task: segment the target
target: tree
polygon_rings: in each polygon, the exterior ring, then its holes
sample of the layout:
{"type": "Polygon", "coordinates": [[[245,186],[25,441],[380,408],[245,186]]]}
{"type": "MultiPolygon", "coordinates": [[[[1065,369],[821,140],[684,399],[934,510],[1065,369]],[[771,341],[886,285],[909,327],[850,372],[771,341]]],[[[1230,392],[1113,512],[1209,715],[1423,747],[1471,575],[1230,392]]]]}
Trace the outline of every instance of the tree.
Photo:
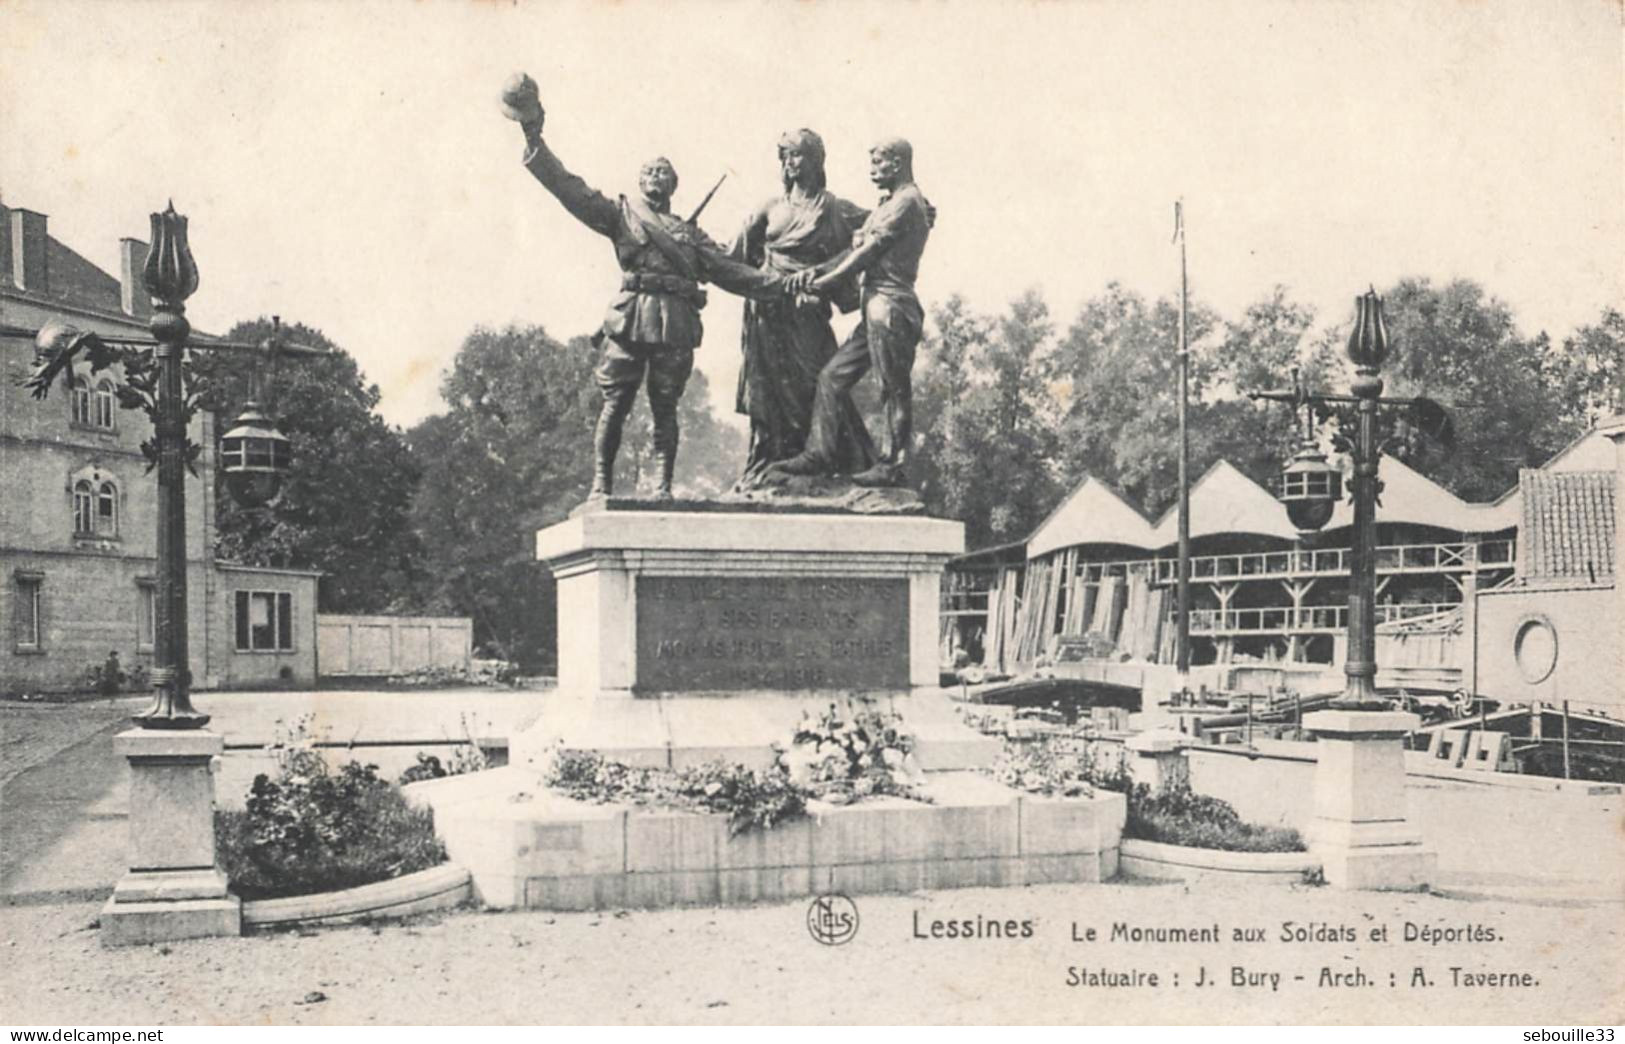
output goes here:
{"type": "Polygon", "coordinates": [[[1327,336],[1309,337],[1315,316],[1313,308],[1290,301],[1285,288],[1277,284],[1268,295],[1248,307],[1239,322],[1224,321],[1222,338],[1213,349],[1209,381],[1202,401],[1193,405],[1191,419],[1192,481],[1219,460],[1225,459],[1265,488],[1275,489],[1284,464],[1298,441],[1303,419],[1276,402],[1250,400],[1247,393],[1289,387],[1294,368],[1305,387],[1326,389],[1337,369],[1336,340],[1327,336]]]}
{"type": "MultiPolygon", "coordinates": [[[[1089,301],[1047,361],[1048,376],[1056,395],[1058,440],[1062,448],[1058,465],[1066,486],[1071,487],[1088,474],[1114,485],[1152,517],[1176,501],[1178,465],[1178,304],[1165,299],[1150,305],[1139,295],[1112,282],[1102,295],[1089,301]]],[[[1220,326],[1216,314],[1197,303],[1188,309],[1187,341],[1191,349],[1190,394],[1192,403],[1199,402],[1215,371],[1212,345],[1207,342],[1220,326]]],[[[1193,451],[1193,472],[1201,473],[1193,451]]]]}
{"type": "Polygon", "coordinates": [[[1565,413],[1574,418],[1581,418],[1588,428],[1604,417],[1625,411],[1625,314],[1615,307],[1606,307],[1597,323],[1582,327],[1565,339],[1559,352],[1551,352],[1547,368],[1557,382],[1565,413]]]}
{"type": "Polygon", "coordinates": [[[1545,337],[1527,338],[1518,331],[1510,308],[1473,281],[1457,279],[1437,289],[1426,278],[1407,278],[1384,294],[1385,315],[1391,340],[1390,356],[1384,366],[1385,396],[1423,395],[1440,400],[1451,414],[1456,433],[1454,452],[1417,463],[1429,476],[1468,501],[1488,501],[1516,484],[1518,469],[1538,466],[1582,431],[1585,419],[1564,401],[1564,385],[1552,374],[1545,337]]]}
{"type": "MultiPolygon", "coordinates": [[[[254,565],[323,570],[318,607],[326,612],[369,612],[406,607],[422,561],[411,525],[410,507],[421,473],[400,432],[378,416],[379,389],[365,381],[354,359],[315,329],[296,324],[283,328],[288,341],[328,350],[328,356],[284,359],[275,374],[266,373],[262,405],[293,443],[293,464],[276,502],[263,508],[242,508],[224,493],[224,476],[217,470],[216,553],[224,559],[254,565]]],[[[247,352],[206,352],[213,377],[208,401],[223,435],[247,398],[250,372],[260,363],[247,352]]],[[[273,324],[264,319],[236,324],[226,335],[228,340],[257,342],[269,337],[273,324]]]]}
{"type": "Polygon", "coordinates": [[[592,471],[592,434],[600,397],[590,375],[596,353],[584,337],[560,345],[537,326],[500,329],[477,328],[465,340],[441,386],[448,413],[426,419],[411,431],[408,439],[424,464],[424,482],[413,513],[433,578],[423,596],[434,605],[473,617],[476,642],[533,670],[556,662],[556,590],[549,571],[535,559],[535,532],[560,520],[587,495],[592,471]]]}
{"type": "Polygon", "coordinates": [[[933,314],[935,330],[923,344],[924,364],[915,383],[917,450],[912,463],[927,509],[965,522],[969,547],[1021,539],[1041,520],[1054,498],[1053,437],[1044,416],[1048,394],[1037,362],[1053,334],[1046,304],[1035,290],[1026,292],[999,317],[972,314],[957,295],[933,314]]]}

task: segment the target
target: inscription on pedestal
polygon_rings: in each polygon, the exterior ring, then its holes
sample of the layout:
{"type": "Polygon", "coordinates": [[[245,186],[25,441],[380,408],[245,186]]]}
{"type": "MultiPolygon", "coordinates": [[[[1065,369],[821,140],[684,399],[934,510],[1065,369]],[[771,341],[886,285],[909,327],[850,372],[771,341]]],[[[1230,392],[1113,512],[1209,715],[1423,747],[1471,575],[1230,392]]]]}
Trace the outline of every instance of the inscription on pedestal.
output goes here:
{"type": "Polygon", "coordinates": [[[640,691],[862,689],[907,688],[909,681],[908,618],[909,591],[907,578],[775,577],[751,576],[703,577],[640,576],[636,580],[636,688],[640,691]]]}

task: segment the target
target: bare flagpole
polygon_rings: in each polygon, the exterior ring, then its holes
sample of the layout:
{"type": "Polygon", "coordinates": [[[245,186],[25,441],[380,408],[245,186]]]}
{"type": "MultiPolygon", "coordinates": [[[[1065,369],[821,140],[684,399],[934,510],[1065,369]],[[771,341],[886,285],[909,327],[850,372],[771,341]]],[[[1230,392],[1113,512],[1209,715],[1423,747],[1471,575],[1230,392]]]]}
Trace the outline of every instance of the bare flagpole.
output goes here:
{"type": "Polygon", "coordinates": [[[1180,247],[1181,286],[1178,331],[1178,540],[1177,613],[1177,636],[1176,659],[1182,695],[1189,692],[1188,676],[1190,665],[1190,620],[1191,604],[1190,581],[1191,563],[1190,530],[1189,447],[1187,423],[1189,356],[1187,337],[1187,309],[1188,287],[1182,199],[1175,202],[1175,237],[1180,247]]]}

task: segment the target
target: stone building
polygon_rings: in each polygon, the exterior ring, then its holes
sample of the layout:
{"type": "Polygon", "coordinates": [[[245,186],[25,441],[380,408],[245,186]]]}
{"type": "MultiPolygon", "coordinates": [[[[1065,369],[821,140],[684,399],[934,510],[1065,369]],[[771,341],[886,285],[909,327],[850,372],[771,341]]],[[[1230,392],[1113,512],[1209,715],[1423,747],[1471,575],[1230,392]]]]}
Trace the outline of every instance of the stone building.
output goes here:
{"type": "MultiPolygon", "coordinates": [[[[147,337],[152,306],[139,277],[148,245],[134,238],[120,239],[118,276],[108,274],[49,234],[47,215],[0,204],[0,640],[0,695],[84,688],[90,670],[117,652],[122,668],[137,685],[153,661],[157,487],[140,447],[152,432],[144,414],[118,408],[109,372],[92,376],[85,365],[41,402],[17,385],[33,365],[35,332],[53,317],[108,337],[147,337]]],[[[186,477],[189,644],[194,686],[204,688],[287,682],[309,684],[315,679],[317,572],[242,567],[214,560],[216,419],[204,412],[193,421],[189,437],[202,448],[195,477],[186,477]]]]}

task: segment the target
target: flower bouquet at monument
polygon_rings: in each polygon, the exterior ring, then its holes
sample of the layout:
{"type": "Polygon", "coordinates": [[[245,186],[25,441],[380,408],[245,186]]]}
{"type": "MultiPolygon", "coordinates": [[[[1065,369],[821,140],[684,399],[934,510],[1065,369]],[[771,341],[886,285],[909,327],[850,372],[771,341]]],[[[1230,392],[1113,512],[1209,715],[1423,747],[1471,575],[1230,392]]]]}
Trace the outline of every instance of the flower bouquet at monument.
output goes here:
{"type": "Polygon", "coordinates": [[[901,715],[879,709],[871,701],[847,699],[844,707],[833,701],[821,714],[805,713],[795,729],[791,746],[778,757],[793,781],[803,785],[829,804],[844,804],[873,795],[894,795],[927,802],[931,799],[923,793],[924,774],[915,755],[915,737],[903,727],[901,715]]]}

